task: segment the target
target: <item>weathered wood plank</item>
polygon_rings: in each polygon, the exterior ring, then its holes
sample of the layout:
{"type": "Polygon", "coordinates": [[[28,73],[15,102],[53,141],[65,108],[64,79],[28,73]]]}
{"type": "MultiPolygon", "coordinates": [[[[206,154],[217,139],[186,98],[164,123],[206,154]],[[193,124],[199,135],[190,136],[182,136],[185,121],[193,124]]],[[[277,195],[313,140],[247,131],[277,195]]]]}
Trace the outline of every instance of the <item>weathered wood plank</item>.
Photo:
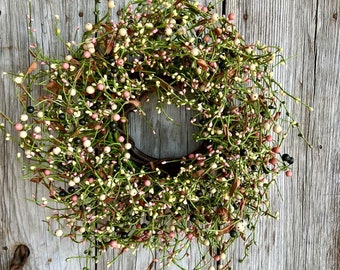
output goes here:
{"type": "Polygon", "coordinates": [[[257,232],[257,240],[258,246],[252,248],[250,257],[242,264],[234,263],[234,269],[339,269],[339,193],[339,152],[334,147],[339,139],[339,132],[336,128],[339,122],[339,78],[337,74],[339,70],[339,50],[336,40],[339,40],[339,21],[334,18],[339,11],[339,1],[309,1],[307,5],[305,1],[240,1],[227,1],[227,11],[235,13],[237,17],[236,24],[249,42],[260,40],[268,44],[274,44],[282,47],[286,57],[292,57],[285,67],[279,67],[278,80],[282,82],[284,87],[303,100],[315,107],[315,112],[311,114],[290,101],[288,105],[293,111],[297,121],[300,122],[303,130],[314,147],[312,150],[303,145],[297,135],[297,131],[293,132],[291,138],[285,143],[284,150],[294,156],[297,161],[293,167],[294,175],[292,179],[282,178],[278,184],[284,198],[283,202],[273,191],[274,206],[280,213],[281,220],[261,220],[257,232]]]}
{"type": "MultiPolygon", "coordinates": [[[[73,260],[70,264],[65,261],[67,257],[83,253],[83,247],[77,245],[66,239],[58,239],[47,232],[47,226],[41,221],[51,214],[51,211],[41,209],[24,198],[30,198],[35,191],[34,185],[22,179],[20,162],[16,160],[16,154],[20,150],[9,142],[1,145],[0,176],[0,185],[4,188],[0,189],[1,202],[0,207],[0,242],[1,246],[0,257],[0,269],[8,269],[10,259],[17,243],[24,243],[30,248],[31,254],[25,269],[81,269],[84,265],[84,261],[73,260]]],[[[1,74],[6,71],[21,72],[29,65],[30,59],[28,52],[29,45],[26,16],[28,12],[28,1],[10,1],[0,0],[0,7],[1,55],[0,53],[1,93],[0,110],[5,112],[13,119],[18,119],[21,112],[16,97],[15,85],[7,77],[1,74]]],[[[67,53],[53,35],[54,15],[59,15],[63,30],[61,34],[68,40],[73,40],[73,34],[78,26],[82,27],[92,14],[88,13],[90,1],[32,1],[32,17],[35,21],[33,23],[36,33],[37,42],[47,55],[62,55],[67,53]]],[[[37,196],[48,196],[45,191],[37,196]]],[[[4,142],[4,137],[1,133],[1,141],[4,142]]]]}
{"type": "MultiPolygon", "coordinates": [[[[281,220],[261,220],[257,233],[258,246],[252,247],[250,255],[243,264],[236,263],[243,251],[242,242],[235,250],[235,261],[232,269],[276,269],[280,270],[311,269],[340,269],[340,239],[339,152],[337,144],[340,139],[339,124],[339,66],[340,52],[338,44],[340,37],[340,27],[337,15],[340,11],[340,4],[338,0],[318,1],[289,0],[285,1],[273,0],[252,1],[228,0],[226,4],[226,11],[236,13],[236,24],[248,42],[260,40],[268,44],[275,44],[283,47],[286,56],[293,56],[285,67],[280,67],[277,77],[285,87],[315,107],[315,111],[312,115],[290,102],[288,105],[293,111],[313,146],[313,150],[307,149],[297,137],[297,131],[286,143],[284,149],[296,158],[293,179],[280,178],[278,184],[284,198],[283,202],[273,191],[274,209],[280,212],[281,220]]],[[[41,221],[48,213],[22,199],[34,193],[34,188],[30,183],[22,181],[20,165],[16,160],[17,148],[11,143],[3,143],[0,148],[0,198],[0,269],[6,269],[16,244],[25,242],[30,248],[32,253],[25,269],[81,269],[82,264],[76,260],[66,263],[64,258],[82,251],[80,247],[71,244],[68,239],[58,240],[46,232],[46,227],[41,221]]],[[[33,1],[33,15],[38,35],[38,41],[44,48],[46,53],[61,54],[65,53],[56,41],[52,41],[51,18],[58,13],[62,24],[62,35],[71,40],[71,34],[77,25],[81,27],[88,21],[94,21],[93,6],[95,1],[33,1]]],[[[12,1],[0,0],[0,73],[11,70],[16,72],[28,66],[29,60],[27,52],[28,42],[25,22],[23,14],[27,14],[27,4],[16,0],[12,1]]],[[[0,86],[3,96],[0,102],[0,109],[16,119],[19,115],[14,86],[9,80],[1,75],[0,86]]],[[[114,269],[145,269],[153,255],[141,250],[135,257],[130,253],[124,254],[114,269]]],[[[192,257],[198,256],[193,249],[192,255],[183,262],[183,267],[192,270],[192,257]]],[[[106,269],[104,260],[97,264],[97,269],[106,269]]],[[[121,1],[117,1],[117,7],[123,6],[121,1]]],[[[0,133],[0,140],[4,142],[4,135],[0,133]]]]}

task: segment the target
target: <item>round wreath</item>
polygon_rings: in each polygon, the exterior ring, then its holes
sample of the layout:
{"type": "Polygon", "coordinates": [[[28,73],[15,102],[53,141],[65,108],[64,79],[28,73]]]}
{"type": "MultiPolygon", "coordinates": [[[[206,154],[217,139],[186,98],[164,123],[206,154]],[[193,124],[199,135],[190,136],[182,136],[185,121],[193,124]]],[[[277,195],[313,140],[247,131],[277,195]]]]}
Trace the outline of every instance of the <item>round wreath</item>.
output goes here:
{"type": "Polygon", "coordinates": [[[162,250],[170,263],[194,241],[209,247],[202,252],[202,261],[197,265],[204,265],[213,259],[228,267],[227,251],[238,236],[245,240],[247,249],[252,243],[254,230],[260,215],[272,216],[268,194],[269,187],[281,172],[291,177],[289,166],[295,161],[290,155],[281,153],[280,147],[290,127],[299,127],[287,110],[282,96],[287,95],[295,100],[299,100],[285,91],[274,79],[273,68],[284,61],[278,48],[259,43],[247,44],[232,23],[233,15],[221,16],[213,12],[213,6],[206,7],[189,0],[154,1],[134,0],[122,11],[119,22],[110,21],[110,10],[114,6],[113,1],[108,1],[109,12],[95,24],[86,24],[81,43],[63,40],[57,27],[56,34],[64,43],[68,52],[64,59],[49,58],[35,45],[30,49],[35,59],[25,74],[12,74],[20,90],[19,98],[25,111],[19,121],[12,122],[21,139],[19,143],[28,161],[25,165],[31,181],[46,187],[50,193],[46,197],[34,196],[38,204],[55,211],[46,220],[50,230],[59,237],[67,237],[76,242],[88,242],[88,256],[98,259],[91,249],[96,248],[101,252],[110,248],[123,250],[144,247],[162,250]],[[196,112],[190,123],[199,129],[192,138],[202,146],[196,151],[174,160],[160,160],[146,155],[136,148],[129,134],[129,113],[136,111],[143,114],[142,104],[151,93],[158,97],[157,112],[161,114],[164,104],[172,104],[196,112]],[[44,93],[36,97],[36,85],[42,85],[44,93]]]}

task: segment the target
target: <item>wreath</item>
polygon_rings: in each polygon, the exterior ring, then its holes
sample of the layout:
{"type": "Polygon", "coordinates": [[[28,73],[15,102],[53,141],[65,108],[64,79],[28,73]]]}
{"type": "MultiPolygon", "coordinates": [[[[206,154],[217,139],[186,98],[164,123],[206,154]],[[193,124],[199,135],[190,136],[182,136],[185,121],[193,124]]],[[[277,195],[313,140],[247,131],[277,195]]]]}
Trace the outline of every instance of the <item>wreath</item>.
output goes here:
{"type": "MultiPolygon", "coordinates": [[[[56,33],[69,53],[63,58],[49,58],[34,43],[30,50],[35,59],[26,72],[11,75],[19,90],[19,99],[24,110],[19,120],[13,121],[5,116],[18,132],[25,159],[24,166],[31,181],[47,188],[48,195],[41,197],[36,194],[34,200],[37,204],[54,211],[46,220],[49,230],[58,237],[67,237],[76,242],[87,242],[87,257],[97,259],[106,249],[135,249],[140,246],[161,250],[168,263],[175,262],[178,255],[189,248],[193,241],[208,247],[200,250],[202,258],[197,267],[208,264],[211,260],[219,261],[226,269],[230,263],[227,252],[237,238],[243,238],[247,250],[253,242],[254,232],[258,219],[262,216],[277,216],[270,210],[269,188],[281,172],[291,177],[290,165],[295,161],[288,153],[281,153],[281,145],[291,127],[301,130],[288,111],[283,96],[288,96],[296,101],[301,101],[287,92],[275,79],[273,71],[277,65],[285,63],[280,48],[259,43],[247,44],[231,22],[235,15],[221,16],[213,12],[213,5],[203,6],[191,0],[152,1],[134,0],[122,11],[119,22],[109,20],[114,1],[108,1],[108,13],[94,24],[86,23],[81,42],[67,41],[62,38],[57,16],[56,33]],[[198,128],[192,139],[201,145],[196,151],[180,158],[158,159],[147,155],[137,148],[129,134],[129,113],[145,114],[143,107],[149,95],[155,95],[158,99],[156,113],[163,113],[165,103],[192,111],[194,115],[189,124],[198,128]],[[43,86],[43,94],[37,94],[38,86],[43,86]],[[99,254],[90,253],[95,248],[99,250],[99,254]]],[[[34,22],[29,19],[30,28],[34,22]]],[[[8,139],[16,139],[7,134],[8,139]]]]}

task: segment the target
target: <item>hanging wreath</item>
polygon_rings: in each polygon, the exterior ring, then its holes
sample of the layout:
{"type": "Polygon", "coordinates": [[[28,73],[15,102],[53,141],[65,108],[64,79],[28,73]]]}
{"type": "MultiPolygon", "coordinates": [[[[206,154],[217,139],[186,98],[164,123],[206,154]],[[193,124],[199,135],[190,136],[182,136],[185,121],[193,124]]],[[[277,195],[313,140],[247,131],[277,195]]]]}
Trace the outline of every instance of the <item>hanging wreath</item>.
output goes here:
{"type": "Polygon", "coordinates": [[[111,248],[123,251],[141,246],[161,250],[169,263],[176,262],[176,256],[194,241],[207,246],[197,267],[204,265],[213,259],[228,267],[227,251],[237,237],[242,237],[248,249],[253,241],[253,232],[260,216],[277,216],[271,212],[268,190],[282,172],[291,177],[290,165],[295,161],[289,154],[281,153],[281,146],[290,128],[298,126],[287,109],[283,96],[288,96],[297,102],[301,101],[287,92],[274,80],[273,69],[284,61],[279,48],[258,43],[247,44],[232,23],[233,15],[221,16],[213,12],[213,6],[206,7],[189,0],[153,1],[135,0],[122,11],[119,22],[110,21],[110,11],[114,6],[113,1],[108,1],[109,12],[95,24],[86,23],[81,43],[63,40],[57,25],[56,34],[63,42],[68,52],[63,59],[47,57],[35,44],[30,47],[35,60],[24,74],[11,74],[20,91],[19,96],[24,111],[18,121],[9,120],[18,132],[25,157],[24,166],[31,181],[47,188],[50,194],[40,197],[36,194],[34,200],[40,205],[55,211],[46,219],[49,228],[57,237],[67,237],[76,242],[87,242],[88,248],[87,257],[98,258],[90,251],[96,248],[101,252],[111,248]],[[143,106],[150,94],[158,96],[156,113],[163,113],[164,105],[171,104],[190,110],[194,115],[189,124],[195,126],[199,132],[193,134],[193,140],[201,145],[196,151],[177,159],[159,159],[145,155],[137,148],[129,134],[129,114],[135,112],[144,115],[143,106]],[[43,86],[43,94],[37,95],[38,85],[43,86]]]}

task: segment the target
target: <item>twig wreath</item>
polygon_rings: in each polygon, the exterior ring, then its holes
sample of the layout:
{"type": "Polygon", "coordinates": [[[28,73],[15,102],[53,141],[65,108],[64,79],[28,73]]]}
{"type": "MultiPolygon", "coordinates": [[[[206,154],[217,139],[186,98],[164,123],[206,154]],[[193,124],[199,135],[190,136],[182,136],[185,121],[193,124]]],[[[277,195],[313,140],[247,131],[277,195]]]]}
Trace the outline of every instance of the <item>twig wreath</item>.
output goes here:
{"type": "MultiPolygon", "coordinates": [[[[7,139],[15,140],[22,149],[25,156],[24,166],[31,181],[47,188],[48,194],[40,198],[36,193],[34,200],[37,204],[53,210],[52,215],[46,218],[49,230],[58,237],[67,237],[76,242],[88,244],[85,257],[97,260],[101,253],[109,249],[118,249],[117,257],[109,265],[125,250],[134,250],[141,246],[162,251],[165,260],[164,265],[177,262],[179,254],[186,253],[193,241],[208,247],[201,250],[202,259],[194,269],[202,269],[212,260],[218,261],[221,269],[229,268],[228,249],[237,238],[243,238],[247,250],[253,242],[255,228],[260,216],[277,216],[271,212],[268,191],[281,172],[291,177],[290,165],[295,161],[289,154],[282,154],[280,148],[290,128],[296,127],[302,136],[298,125],[288,111],[283,96],[287,96],[300,103],[300,100],[285,91],[273,76],[273,69],[284,61],[279,48],[256,43],[247,45],[232,23],[233,15],[221,16],[213,12],[213,6],[203,6],[191,0],[133,0],[121,13],[119,22],[110,21],[110,11],[114,6],[113,1],[108,1],[108,13],[95,24],[86,23],[81,43],[64,41],[61,36],[57,18],[56,35],[64,43],[67,54],[63,59],[48,58],[35,44],[30,49],[34,60],[26,72],[11,75],[19,90],[18,96],[24,111],[19,120],[14,121],[3,115],[19,134],[19,141],[7,134],[7,139]],[[194,152],[175,160],[160,160],[146,155],[136,148],[128,133],[129,113],[134,110],[143,115],[142,105],[145,95],[156,94],[158,99],[157,113],[162,113],[163,104],[172,104],[196,112],[190,123],[199,129],[192,138],[202,146],[194,152]],[[40,85],[44,94],[36,96],[40,85]],[[95,248],[99,250],[98,256],[91,251],[95,248]]],[[[29,18],[30,30],[33,21],[29,18]]],[[[150,266],[157,262],[157,257],[150,266]]]]}

